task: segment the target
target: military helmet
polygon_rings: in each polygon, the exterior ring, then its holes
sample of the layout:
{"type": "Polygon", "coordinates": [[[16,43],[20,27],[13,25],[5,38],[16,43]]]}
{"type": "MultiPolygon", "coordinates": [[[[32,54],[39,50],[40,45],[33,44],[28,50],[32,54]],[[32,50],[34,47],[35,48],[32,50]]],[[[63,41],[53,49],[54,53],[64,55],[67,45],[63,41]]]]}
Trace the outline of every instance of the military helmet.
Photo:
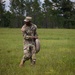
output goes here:
{"type": "Polygon", "coordinates": [[[27,16],[24,20],[26,22],[28,22],[32,20],[32,17],[27,16]]]}

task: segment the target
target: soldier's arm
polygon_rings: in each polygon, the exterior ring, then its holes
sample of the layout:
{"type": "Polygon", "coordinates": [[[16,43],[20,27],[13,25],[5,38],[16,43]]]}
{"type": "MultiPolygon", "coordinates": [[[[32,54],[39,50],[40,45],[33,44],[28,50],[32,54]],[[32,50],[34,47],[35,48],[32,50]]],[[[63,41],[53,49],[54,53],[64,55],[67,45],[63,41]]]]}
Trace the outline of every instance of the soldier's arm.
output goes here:
{"type": "Polygon", "coordinates": [[[37,31],[34,36],[30,36],[25,33],[24,32],[24,37],[23,35],[24,39],[37,39],[38,39],[37,31]]]}
{"type": "Polygon", "coordinates": [[[36,24],[35,27],[34,36],[25,35],[25,38],[28,39],[38,39],[37,28],[36,24]]]}
{"type": "Polygon", "coordinates": [[[37,28],[36,24],[35,26],[35,30],[34,37],[36,39],[38,39],[37,28]]]}
{"type": "Polygon", "coordinates": [[[23,34],[24,39],[37,39],[38,37],[36,30],[37,30],[37,26],[35,26],[35,32],[34,36],[30,36],[25,33],[25,24],[21,29],[21,30],[23,34]]]}
{"type": "Polygon", "coordinates": [[[21,29],[23,36],[24,36],[25,29],[25,25],[23,25],[21,29]]]}
{"type": "Polygon", "coordinates": [[[25,32],[25,25],[23,25],[21,29],[22,32],[25,32]]]}
{"type": "Polygon", "coordinates": [[[24,34],[24,39],[37,39],[39,37],[37,36],[31,36],[24,34]]]}

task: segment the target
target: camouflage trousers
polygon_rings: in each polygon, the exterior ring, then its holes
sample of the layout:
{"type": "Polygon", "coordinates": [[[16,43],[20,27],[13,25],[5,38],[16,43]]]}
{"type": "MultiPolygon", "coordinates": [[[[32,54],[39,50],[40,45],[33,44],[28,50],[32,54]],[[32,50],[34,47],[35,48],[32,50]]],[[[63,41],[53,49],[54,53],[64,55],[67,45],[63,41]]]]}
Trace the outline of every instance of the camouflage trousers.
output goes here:
{"type": "Polygon", "coordinates": [[[22,59],[24,60],[22,61],[25,61],[29,59],[30,59],[31,62],[35,60],[36,60],[36,56],[35,53],[36,55],[35,45],[31,44],[27,44],[27,46],[25,43],[24,48],[24,54],[22,59]]]}

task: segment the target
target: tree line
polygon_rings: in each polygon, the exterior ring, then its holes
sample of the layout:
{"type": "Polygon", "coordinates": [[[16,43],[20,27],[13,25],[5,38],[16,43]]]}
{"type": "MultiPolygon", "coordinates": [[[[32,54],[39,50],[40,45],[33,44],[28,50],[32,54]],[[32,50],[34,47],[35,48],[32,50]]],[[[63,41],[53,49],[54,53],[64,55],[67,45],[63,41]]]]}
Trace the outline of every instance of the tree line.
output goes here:
{"type": "Polygon", "coordinates": [[[5,8],[5,2],[4,0],[0,0],[0,27],[4,27],[17,28],[22,27],[23,23],[24,25],[24,20],[26,16],[31,16],[33,18],[32,21],[34,23],[40,28],[73,28],[74,30],[75,26],[75,2],[71,2],[70,0],[44,0],[43,4],[41,1],[42,0],[8,0],[10,1],[10,5],[9,8],[11,8],[7,11],[5,8]]]}

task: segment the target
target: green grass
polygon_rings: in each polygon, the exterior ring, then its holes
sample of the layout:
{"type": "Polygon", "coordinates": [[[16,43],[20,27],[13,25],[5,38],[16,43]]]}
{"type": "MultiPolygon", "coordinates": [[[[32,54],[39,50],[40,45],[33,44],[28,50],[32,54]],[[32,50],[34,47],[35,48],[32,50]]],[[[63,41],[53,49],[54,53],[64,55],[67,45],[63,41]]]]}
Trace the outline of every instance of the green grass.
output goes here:
{"type": "Polygon", "coordinates": [[[20,30],[21,29],[18,29],[14,28],[16,29],[11,28],[13,29],[7,28],[0,28],[0,75],[75,75],[75,30],[73,29],[38,29],[38,33],[41,45],[41,49],[39,53],[36,55],[37,61],[36,59],[36,64],[35,66],[31,66],[30,63],[30,61],[28,61],[25,63],[23,68],[20,68],[19,65],[21,59],[23,55],[23,39],[22,34],[20,30]]]}

